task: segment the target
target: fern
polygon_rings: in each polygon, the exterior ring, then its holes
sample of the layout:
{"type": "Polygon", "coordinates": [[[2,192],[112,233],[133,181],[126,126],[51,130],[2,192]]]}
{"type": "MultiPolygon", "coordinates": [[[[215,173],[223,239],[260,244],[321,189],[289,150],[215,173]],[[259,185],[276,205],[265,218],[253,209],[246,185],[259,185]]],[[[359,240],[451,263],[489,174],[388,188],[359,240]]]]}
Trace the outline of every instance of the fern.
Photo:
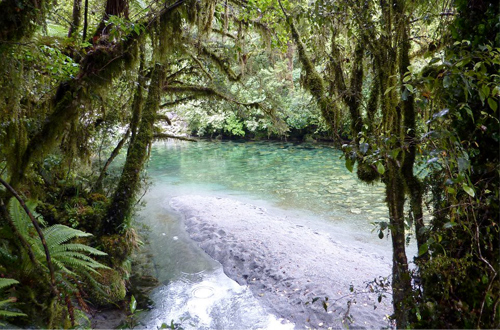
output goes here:
{"type": "MultiPolygon", "coordinates": [[[[87,277],[88,273],[97,274],[96,269],[103,268],[110,268],[93,259],[91,256],[103,256],[107,254],[99,250],[84,244],[69,242],[74,239],[92,236],[92,234],[88,233],[59,224],[57,224],[42,230],[50,255],[51,261],[55,268],[58,285],[62,286],[66,292],[73,292],[77,289],[69,287],[76,285],[65,279],[65,277],[72,278],[82,276],[87,277]]],[[[9,210],[14,224],[17,228],[20,234],[24,236],[31,245],[37,260],[47,268],[46,257],[43,245],[39,237],[30,232],[33,228],[28,217],[17,200],[12,200],[9,206],[9,210]]]]}
{"type": "MultiPolygon", "coordinates": [[[[107,255],[104,252],[84,244],[74,243],[66,243],[75,238],[79,238],[92,236],[91,234],[72,228],[60,224],[56,224],[44,230],[43,231],[52,261],[57,269],[74,276],[84,270],[96,273],[95,269],[108,267],[92,259],[89,255],[102,256],[107,255]]],[[[38,239],[36,251],[43,252],[43,246],[38,239]]],[[[46,258],[42,254],[40,258],[46,258]]]]}
{"type": "Polygon", "coordinates": [[[11,285],[19,283],[17,280],[5,278],[0,278],[0,289],[2,289],[6,287],[11,286],[11,285]]]}
{"type": "MultiPolygon", "coordinates": [[[[22,316],[26,316],[26,314],[9,310],[5,309],[7,307],[15,300],[12,299],[8,299],[0,301],[0,317],[11,317],[22,316]]],[[[0,278],[0,289],[2,289],[11,286],[11,285],[19,283],[17,280],[5,278],[0,278]]],[[[0,321],[0,325],[4,325],[1,323],[0,321]]]]}

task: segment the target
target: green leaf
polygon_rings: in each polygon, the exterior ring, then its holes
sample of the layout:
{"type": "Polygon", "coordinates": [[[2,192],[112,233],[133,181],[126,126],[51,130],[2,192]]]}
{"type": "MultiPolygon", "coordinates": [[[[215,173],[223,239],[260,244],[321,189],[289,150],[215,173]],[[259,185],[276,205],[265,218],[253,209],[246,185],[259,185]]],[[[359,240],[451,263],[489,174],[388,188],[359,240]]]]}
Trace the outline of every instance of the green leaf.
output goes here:
{"type": "Polygon", "coordinates": [[[496,111],[498,107],[498,106],[497,102],[492,98],[490,96],[487,100],[488,104],[493,111],[496,111]]]}
{"type": "Polygon", "coordinates": [[[428,251],[428,247],[429,248],[427,243],[422,244],[419,248],[419,256],[423,255],[424,254],[428,251]]]}
{"type": "Polygon", "coordinates": [[[414,93],[414,87],[412,85],[408,84],[404,84],[404,85],[409,92],[414,93]]]}
{"type": "Polygon", "coordinates": [[[377,164],[377,170],[379,174],[383,175],[385,173],[385,169],[384,165],[380,162],[378,163],[377,164]]]}
{"type": "Polygon", "coordinates": [[[346,157],[345,165],[348,170],[352,173],[353,172],[353,168],[355,163],[350,157],[346,157]]]}
{"type": "Polygon", "coordinates": [[[487,85],[483,85],[481,89],[483,94],[485,98],[489,96],[490,94],[490,89],[487,85]]]}
{"type": "Polygon", "coordinates": [[[462,186],[465,192],[472,197],[475,197],[475,192],[473,188],[464,183],[463,182],[462,186]]]}
{"type": "Polygon", "coordinates": [[[387,88],[385,92],[384,91],[384,95],[387,95],[389,93],[394,89],[395,89],[396,86],[392,86],[388,88],[387,88]]]}
{"type": "Polygon", "coordinates": [[[367,143],[360,143],[360,146],[359,147],[360,151],[363,155],[366,154],[369,148],[369,144],[367,143]]]}
{"type": "Polygon", "coordinates": [[[445,88],[449,88],[451,85],[451,78],[447,75],[446,75],[443,80],[443,87],[445,88]]]}
{"type": "Polygon", "coordinates": [[[129,306],[129,307],[131,314],[134,314],[135,310],[136,312],[137,302],[135,298],[134,295],[132,295],[131,300],[129,306]]]}
{"type": "Polygon", "coordinates": [[[453,227],[457,225],[457,223],[453,222],[448,222],[444,224],[443,227],[444,229],[448,229],[453,227]]]}

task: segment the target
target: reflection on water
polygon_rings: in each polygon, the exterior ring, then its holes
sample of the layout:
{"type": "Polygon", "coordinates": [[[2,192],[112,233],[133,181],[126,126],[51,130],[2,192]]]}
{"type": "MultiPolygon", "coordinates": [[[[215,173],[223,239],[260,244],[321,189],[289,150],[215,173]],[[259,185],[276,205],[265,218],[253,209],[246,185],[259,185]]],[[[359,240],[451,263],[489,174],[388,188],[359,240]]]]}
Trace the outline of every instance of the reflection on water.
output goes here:
{"type": "Polygon", "coordinates": [[[157,329],[163,324],[170,326],[172,321],[187,329],[291,329],[293,325],[282,321],[266,312],[249,290],[225,276],[219,263],[209,258],[186,234],[181,219],[167,204],[172,197],[187,194],[237,196],[270,202],[276,209],[301,210],[363,233],[369,233],[372,228],[371,222],[386,219],[387,210],[383,202],[383,185],[368,186],[358,181],[353,174],[346,170],[340,152],[328,145],[280,143],[276,142],[204,142],[192,143],[176,141],[156,144],[153,148],[148,173],[154,185],[145,197],[147,205],[137,217],[139,222],[149,227],[149,247],[157,277],[164,285],[154,291],[151,298],[155,303],[155,309],[143,315],[139,328],[157,329]]]}

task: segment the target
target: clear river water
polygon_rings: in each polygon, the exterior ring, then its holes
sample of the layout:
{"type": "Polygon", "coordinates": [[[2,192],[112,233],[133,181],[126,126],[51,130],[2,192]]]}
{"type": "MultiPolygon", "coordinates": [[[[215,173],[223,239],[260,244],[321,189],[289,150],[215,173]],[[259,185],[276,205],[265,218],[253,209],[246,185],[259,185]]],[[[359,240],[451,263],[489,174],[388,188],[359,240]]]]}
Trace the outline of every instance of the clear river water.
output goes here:
{"type": "Polygon", "coordinates": [[[156,278],[163,284],[152,292],[151,298],[155,303],[153,310],[141,314],[138,328],[156,329],[164,324],[170,326],[172,321],[187,329],[293,329],[293,324],[278,318],[267,311],[247,288],[239,285],[225,275],[219,263],[212,259],[191,240],[185,230],[181,216],[172,209],[168,201],[175,197],[190,194],[227,197],[257,205],[274,214],[287,215],[301,218],[308,227],[322,229],[325,223],[332,224],[328,230],[350,233],[354,247],[357,241],[370,244],[375,248],[386,249],[390,259],[390,242],[386,239],[380,240],[375,232],[373,222],[387,220],[387,211],[384,201],[384,188],[382,184],[370,185],[363,184],[345,168],[341,152],[326,144],[297,144],[285,142],[196,142],[169,141],[154,144],[147,171],[152,185],[143,200],[148,204],[137,214],[137,222],[149,228],[148,243],[156,278]]]}

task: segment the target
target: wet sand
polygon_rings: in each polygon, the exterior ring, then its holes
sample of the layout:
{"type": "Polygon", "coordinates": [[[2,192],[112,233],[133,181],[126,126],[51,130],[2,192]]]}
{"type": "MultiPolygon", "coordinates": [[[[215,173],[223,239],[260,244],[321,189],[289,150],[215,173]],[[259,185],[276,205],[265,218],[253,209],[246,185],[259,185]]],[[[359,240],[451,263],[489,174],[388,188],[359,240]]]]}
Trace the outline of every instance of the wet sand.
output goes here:
{"type": "Polygon", "coordinates": [[[297,329],[308,328],[341,328],[347,326],[351,328],[381,328],[389,326],[386,318],[392,311],[390,294],[378,304],[378,293],[353,294],[350,290],[351,284],[356,291],[368,292],[366,283],[380,276],[388,276],[391,272],[390,252],[372,244],[355,239],[356,234],[334,224],[325,222],[324,229],[312,229],[299,220],[274,214],[260,207],[228,198],[186,195],[173,198],[170,202],[171,207],[183,215],[188,234],[211,257],[221,263],[225,274],[241,285],[248,286],[252,292],[270,312],[295,324],[297,329]],[[328,296],[326,312],[323,304],[328,296]]]}

